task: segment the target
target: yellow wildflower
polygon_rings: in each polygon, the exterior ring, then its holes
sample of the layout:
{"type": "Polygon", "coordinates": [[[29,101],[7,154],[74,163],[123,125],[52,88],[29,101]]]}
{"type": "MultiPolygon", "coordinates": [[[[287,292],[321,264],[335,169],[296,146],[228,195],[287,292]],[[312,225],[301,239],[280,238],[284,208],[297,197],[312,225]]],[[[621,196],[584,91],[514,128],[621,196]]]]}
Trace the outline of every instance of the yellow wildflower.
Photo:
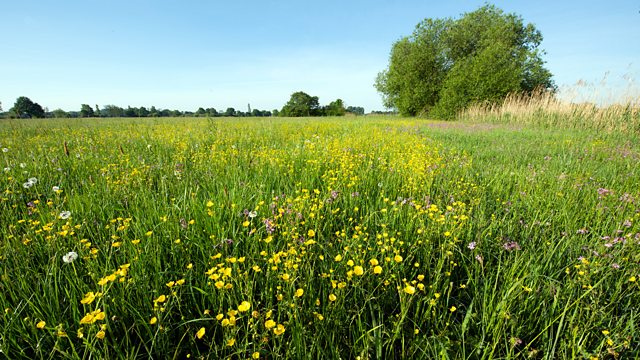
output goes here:
{"type": "Polygon", "coordinates": [[[284,333],[285,332],[285,328],[282,324],[278,324],[277,326],[273,331],[275,335],[280,335],[284,333]]]}
{"type": "Polygon", "coordinates": [[[249,302],[247,301],[242,301],[242,302],[238,307],[238,311],[241,312],[245,312],[249,310],[251,306],[249,302]]]}
{"type": "Polygon", "coordinates": [[[353,269],[354,274],[358,276],[362,276],[364,273],[364,271],[362,267],[360,266],[355,266],[353,269]]]}
{"type": "Polygon", "coordinates": [[[274,321],[270,319],[266,321],[265,324],[264,324],[267,329],[270,329],[276,326],[276,325],[275,321],[274,321]]]}

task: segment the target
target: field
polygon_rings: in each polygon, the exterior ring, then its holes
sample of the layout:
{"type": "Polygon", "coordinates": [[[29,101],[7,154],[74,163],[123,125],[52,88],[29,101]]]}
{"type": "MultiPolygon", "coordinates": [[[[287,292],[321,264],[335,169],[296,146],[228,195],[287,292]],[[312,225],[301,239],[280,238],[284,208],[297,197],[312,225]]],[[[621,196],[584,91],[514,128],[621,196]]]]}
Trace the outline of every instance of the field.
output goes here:
{"type": "Polygon", "coordinates": [[[428,121],[415,119],[358,117],[315,119],[228,119],[2,120],[0,129],[0,289],[0,358],[122,358],[361,359],[640,358],[640,138],[632,132],[545,128],[526,125],[428,121]]]}

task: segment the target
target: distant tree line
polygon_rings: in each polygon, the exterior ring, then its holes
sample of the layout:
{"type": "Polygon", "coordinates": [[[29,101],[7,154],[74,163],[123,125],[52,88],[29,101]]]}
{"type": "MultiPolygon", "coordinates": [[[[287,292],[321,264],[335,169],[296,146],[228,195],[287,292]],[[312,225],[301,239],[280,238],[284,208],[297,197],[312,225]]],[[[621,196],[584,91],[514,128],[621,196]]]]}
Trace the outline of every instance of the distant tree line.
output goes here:
{"type": "Polygon", "coordinates": [[[318,96],[312,96],[300,91],[291,95],[289,102],[280,110],[275,109],[271,111],[254,109],[248,104],[246,112],[229,107],[223,111],[219,111],[214,108],[199,107],[195,112],[177,110],[159,109],[154,106],[147,108],[143,106],[139,107],[128,106],[125,108],[114,105],[104,105],[102,108],[98,105],[81,104],[79,111],[68,111],[57,109],[50,111],[24,96],[19,97],[12,108],[4,114],[0,102],[0,117],[5,118],[94,118],[99,117],[103,118],[118,117],[263,117],[278,116],[287,117],[310,116],[342,116],[346,114],[364,115],[364,108],[351,106],[345,108],[343,100],[338,99],[325,106],[319,106],[318,96]]]}
{"type": "Polygon", "coordinates": [[[324,106],[320,106],[318,96],[313,96],[301,91],[299,91],[292,94],[289,100],[278,113],[277,116],[288,117],[299,117],[322,116],[343,116],[349,113],[355,115],[364,115],[364,108],[350,106],[346,108],[342,99],[338,99],[324,106]]]}

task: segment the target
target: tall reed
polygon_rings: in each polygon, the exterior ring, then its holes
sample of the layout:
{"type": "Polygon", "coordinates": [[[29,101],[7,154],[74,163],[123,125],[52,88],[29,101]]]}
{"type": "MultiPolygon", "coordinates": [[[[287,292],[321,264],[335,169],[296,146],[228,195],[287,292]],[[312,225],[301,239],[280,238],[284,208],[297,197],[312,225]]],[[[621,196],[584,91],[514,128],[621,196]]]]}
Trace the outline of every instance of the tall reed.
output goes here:
{"type": "Polygon", "coordinates": [[[512,94],[506,97],[502,103],[487,103],[477,104],[468,108],[459,115],[459,119],[475,122],[483,122],[540,126],[549,128],[554,127],[640,133],[640,98],[630,99],[624,103],[602,106],[589,102],[575,103],[560,100],[554,93],[546,91],[536,91],[530,94],[512,94]]]}

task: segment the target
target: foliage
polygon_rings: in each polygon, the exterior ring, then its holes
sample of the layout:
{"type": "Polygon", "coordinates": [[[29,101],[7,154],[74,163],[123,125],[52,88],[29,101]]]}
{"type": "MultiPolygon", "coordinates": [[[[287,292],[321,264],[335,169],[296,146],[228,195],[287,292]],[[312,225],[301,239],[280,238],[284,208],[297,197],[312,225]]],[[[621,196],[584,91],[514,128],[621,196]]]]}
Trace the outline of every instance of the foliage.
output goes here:
{"type": "Polygon", "coordinates": [[[292,94],[290,99],[283,107],[278,116],[287,117],[293,117],[316,116],[320,115],[320,108],[318,96],[311,96],[301,91],[299,91],[292,94]]]}
{"type": "Polygon", "coordinates": [[[323,114],[326,116],[341,116],[345,115],[346,111],[343,100],[339,99],[337,99],[325,107],[323,109],[323,114]]]}
{"type": "Polygon", "coordinates": [[[346,112],[349,113],[356,115],[363,115],[365,114],[365,110],[363,107],[353,106],[349,106],[346,108],[346,112]]]}
{"type": "Polygon", "coordinates": [[[536,88],[553,89],[554,85],[541,57],[543,52],[538,49],[543,35],[531,24],[524,25],[522,18],[514,14],[507,14],[493,5],[486,5],[473,12],[464,14],[460,19],[426,19],[418,25],[411,36],[405,37],[393,44],[388,68],[377,75],[375,86],[382,95],[385,106],[398,109],[401,114],[408,116],[425,114],[445,118],[453,118],[456,113],[470,105],[484,102],[493,103],[500,101],[513,92],[532,93],[536,88]]]}
{"type": "Polygon", "coordinates": [[[20,118],[41,118],[45,117],[45,112],[43,108],[39,104],[32,101],[27,97],[21,96],[16,101],[13,107],[10,111],[15,117],[20,118]]]}
{"type": "Polygon", "coordinates": [[[95,115],[93,108],[90,105],[86,104],[82,104],[81,107],[80,113],[80,117],[86,118],[89,117],[94,117],[95,115]]]}
{"type": "Polygon", "coordinates": [[[56,109],[51,112],[54,118],[66,118],[70,117],[69,113],[61,109],[56,109]]]}
{"type": "Polygon", "coordinates": [[[318,96],[311,96],[303,91],[299,91],[292,94],[290,99],[280,111],[274,110],[273,112],[273,116],[290,117],[330,116],[344,116],[347,111],[343,99],[337,99],[325,106],[320,106],[318,96]]]}
{"type": "Polygon", "coordinates": [[[74,119],[0,122],[0,159],[5,166],[0,175],[0,349],[6,358],[99,358],[120,359],[143,358],[348,358],[377,359],[636,358],[640,355],[637,305],[640,301],[640,141],[633,134],[456,123],[377,117],[314,119],[182,119],[81,121],[74,119]]]}

